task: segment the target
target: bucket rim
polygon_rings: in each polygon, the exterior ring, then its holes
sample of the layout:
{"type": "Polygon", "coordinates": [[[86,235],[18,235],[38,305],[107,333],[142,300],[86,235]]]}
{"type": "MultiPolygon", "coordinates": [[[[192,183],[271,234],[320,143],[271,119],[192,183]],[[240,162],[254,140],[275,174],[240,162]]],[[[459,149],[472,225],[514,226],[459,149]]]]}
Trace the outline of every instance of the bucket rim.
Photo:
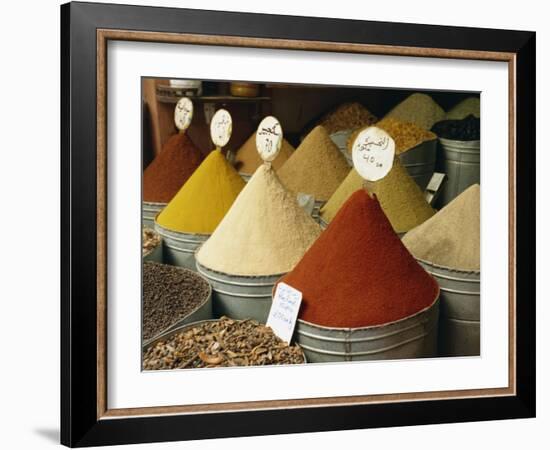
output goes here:
{"type": "MultiPolygon", "coordinates": [[[[208,322],[215,322],[221,320],[221,318],[216,319],[208,319],[197,321],[182,325],[172,330],[166,332],[150,340],[147,343],[143,342],[142,349],[144,350],[148,349],[162,339],[165,339],[179,332],[181,332],[188,328],[195,327],[208,322]]],[[[307,364],[307,358],[303,349],[301,345],[296,342],[293,344],[301,350],[304,361],[302,364],[307,364]]],[[[228,318],[236,322],[242,322],[248,320],[255,320],[253,319],[233,319],[229,317],[228,318]]],[[[242,367],[260,367],[258,366],[239,366],[242,367]]],[[[268,326],[266,325],[258,322],[259,325],[268,326]]],[[[295,365],[293,364],[286,364],[289,365],[295,365]]]]}
{"type": "Polygon", "coordinates": [[[481,139],[473,140],[463,140],[451,139],[440,137],[437,138],[444,144],[454,144],[463,145],[467,143],[473,146],[477,144],[478,145],[480,145],[481,139]]]}
{"type": "Polygon", "coordinates": [[[373,325],[362,327],[330,327],[311,323],[299,318],[298,317],[297,321],[313,328],[316,328],[327,331],[348,332],[348,333],[360,331],[366,331],[375,329],[380,330],[414,318],[423,314],[427,312],[439,304],[440,299],[440,295],[439,286],[438,287],[437,295],[435,299],[431,304],[424,308],[414,313],[413,314],[397,320],[377,325],[373,325]]]}
{"type": "Polygon", "coordinates": [[[211,235],[212,234],[196,233],[191,233],[174,230],[168,228],[161,225],[157,222],[157,217],[155,217],[154,223],[155,227],[156,227],[160,228],[161,232],[155,228],[155,232],[156,230],[161,236],[170,238],[170,236],[165,236],[162,232],[162,231],[172,233],[183,235],[192,236],[198,236],[203,237],[207,240],[211,235]]]}
{"type": "Polygon", "coordinates": [[[258,275],[245,275],[231,274],[209,268],[199,262],[197,258],[197,254],[201,247],[198,247],[195,251],[195,258],[197,269],[206,279],[207,275],[202,273],[201,269],[211,272],[215,274],[230,277],[236,277],[248,279],[253,279],[271,277],[277,277],[274,283],[277,283],[280,278],[289,272],[278,273],[274,274],[258,275]]]}
{"type": "Polygon", "coordinates": [[[167,206],[168,203],[160,202],[153,202],[142,200],[142,206],[145,205],[152,205],[160,207],[164,207],[167,206]]]}
{"type": "MultiPolygon", "coordinates": [[[[177,266],[171,266],[181,270],[189,272],[193,276],[197,277],[200,281],[206,283],[207,287],[207,294],[203,300],[203,301],[187,314],[176,322],[185,320],[188,317],[195,313],[200,309],[206,305],[210,301],[212,301],[212,296],[213,290],[211,285],[205,277],[189,269],[183,267],[177,266]]],[[[151,338],[147,340],[143,339],[142,343],[142,347],[144,347],[151,341],[169,332],[170,328],[175,325],[170,325],[157,334],[151,338]]],[[[143,310],[143,297],[142,299],[142,312],[143,310]]],[[[167,265],[162,263],[156,263],[160,264],[167,265]]]]}
{"type": "MultiPolygon", "coordinates": [[[[421,263],[432,267],[436,269],[442,269],[450,272],[454,272],[466,274],[474,274],[479,275],[481,274],[481,270],[466,270],[458,268],[453,268],[428,261],[421,258],[415,257],[416,260],[421,263]]],[[[470,280],[468,281],[472,281],[474,280],[470,280]]]]}

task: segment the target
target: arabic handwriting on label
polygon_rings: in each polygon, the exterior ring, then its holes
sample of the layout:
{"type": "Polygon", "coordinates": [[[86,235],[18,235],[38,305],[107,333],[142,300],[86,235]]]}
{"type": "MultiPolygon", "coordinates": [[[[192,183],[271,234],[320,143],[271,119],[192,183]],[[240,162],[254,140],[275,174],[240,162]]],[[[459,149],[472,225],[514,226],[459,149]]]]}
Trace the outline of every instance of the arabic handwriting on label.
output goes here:
{"type": "Polygon", "coordinates": [[[277,157],[282,145],[283,133],[282,128],[278,120],[272,116],[266,116],[261,122],[258,127],[256,135],[256,146],[262,160],[266,162],[271,162],[277,157]]]}
{"type": "Polygon", "coordinates": [[[185,131],[189,127],[193,117],[193,103],[188,97],[184,97],[179,99],[176,105],[174,112],[174,121],[177,128],[181,131],[185,131]]]}
{"type": "Polygon", "coordinates": [[[231,136],[232,130],[232,120],[231,116],[228,111],[223,109],[219,109],[214,115],[211,122],[210,126],[211,138],[214,144],[219,147],[224,147],[228,142],[231,136]]]}
{"type": "Polygon", "coordinates": [[[276,335],[284,341],[290,344],[294,330],[298,314],[302,299],[302,293],[288,285],[281,282],[277,286],[266,325],[271,327],[276,335]]]}
{"type": "Polygon", "coordinates": [[[388,133],[381,129],[376,127],[369,127],[359,133],[352,146],[352,157],[355,169],[366,181],[376,181],[381,179],[387,175],[392,167],[395,154],[395,142],[388,133]]]}

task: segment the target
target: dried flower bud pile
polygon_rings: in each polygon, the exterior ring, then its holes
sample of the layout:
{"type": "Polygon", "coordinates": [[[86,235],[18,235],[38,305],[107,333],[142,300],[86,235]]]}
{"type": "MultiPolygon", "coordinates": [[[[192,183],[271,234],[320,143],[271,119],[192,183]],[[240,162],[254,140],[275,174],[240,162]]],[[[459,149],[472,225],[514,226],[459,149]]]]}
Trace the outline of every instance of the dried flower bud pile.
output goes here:
{"type": "Polygon", "coordinates": [[[275,335],[271,328],[252,320],[235,321],[226,317],[216,320],[203,322],[192,328],[179,332],[164,340],[159,341],[144,351],[143,360],[143,370],[161,370],[195,368],[294,364],[300,364],[305,362],[302,350],[298,345],[290,346],[275,335]]]}
{"type": "Polygon", "coordinates": [[[148,254],[152,251],[159,245],[160,241],[160,236],[153,230],[149,228],[143,228],[142,233],[142,255],[144,256],[148,254]]]}

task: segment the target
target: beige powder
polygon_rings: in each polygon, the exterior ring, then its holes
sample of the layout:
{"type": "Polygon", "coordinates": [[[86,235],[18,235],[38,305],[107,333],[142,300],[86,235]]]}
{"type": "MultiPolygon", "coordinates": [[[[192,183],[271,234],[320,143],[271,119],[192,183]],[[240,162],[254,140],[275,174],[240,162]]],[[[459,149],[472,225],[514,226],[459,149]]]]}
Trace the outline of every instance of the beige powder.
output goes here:
{"type": "Polygon", "coordinates": [[[403,239],[403,243],[415,257],[425,261],[450,268],[468,271],[480,271],[480,186],[476,184],[467,189],[435,215],[419,226],[407,233],[403,239]]]}
{"type": "Polygon", "coordinates": [[[197,253],[197,261],[208,269],[234,275],[273,275],[286,273],[293,269],[305,252],[321,233],[320,227],[298,204],[294,196],[283,187],[274,170],[262,164],[254,174],[218,227],[197,253]]]}
{"type": "Polygon", "coordinates": [[[480,116],[480,99],[476,97],[470,97],[460,102],[447,112],[445,119],[448,120],[461,120],[465,118],[469,115],[473,115],[479,118],[480,116]]]}
{"type": "Polygon", "coordinates": [[[280,179],[285,187],[294,193],[302,193],[314,195],[315,200],[327,201],[344,179],[349,171],[349,166],[345,158],[322,126],[316,126],[307,136],[297,149],[278,172],[280,179]]]}
{"type": "Polygon", "coordinates": [[[408,97],[389,112],[385,117],[391,117],[406,122],[414,123],[429,131],[433,125],[445,118],[445,112],[429,95],[421,93],[414,93],[408,97]]]}
{"type": "MultiPolygon", "coordinates": [[[[239,173],[249,174],[253,174],[255,171],[263,162],[258,153],[256,143],[256,133],[253,133],[245,143],[239,149],[236,154],[235,163],[235,167],[239,173]]],[[[281,148],[278,155],[272,163],[273,169],[278,170],[283,165],[292,154],[295,149],[287,140],[283,138],[281,148]]]]}

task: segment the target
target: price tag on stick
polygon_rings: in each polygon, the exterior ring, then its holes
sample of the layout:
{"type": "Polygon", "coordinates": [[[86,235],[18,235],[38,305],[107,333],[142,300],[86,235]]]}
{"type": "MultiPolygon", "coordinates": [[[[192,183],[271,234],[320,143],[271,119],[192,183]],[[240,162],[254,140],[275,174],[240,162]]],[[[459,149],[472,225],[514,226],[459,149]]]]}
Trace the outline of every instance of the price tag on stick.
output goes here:
{"type": "Polygon", "coordinates": [[[186,130],[189,127],[193,117],[193,103],[188,97],[184,97],[179,99],[176,105],[174,112],[174,121],[177,128],[182,132],[186,130]]]}
{"type": "Polygon", "coordinates": [[[290,343],[294,330],[298,314],[302,299],[302,293],[284,282],[279,282],[277,286],[266,325],[272,328],[275,334],[285,342],[290,343]]]}
{"type": "Polygon", "coordinates": [[[387,132],[374,126],[361,131],[355,140],[352,147],[352,157],[354,166],[357,171],[365,180],[373,182],[384,178],[392,168],[395,154],[395,142],[387,132]]]}
{"type": "Polygon", "coordinates": [[[219,109],[212,118],[210,125],[211,138],[214,144],[218,147],[224,147],[228,143],[232,133],[232,119],[230,114],[227,110],[223,109],[219,109]]]}
{"type": "Polygon", "coordinates": [[[262,160],[266,162],[272,162],[277,156],[282,146],[283,134],[282,128],[278,120],[272,116],[266,116],[261,122],[258,127],[256,135],[256,146],[262,160]]]}

